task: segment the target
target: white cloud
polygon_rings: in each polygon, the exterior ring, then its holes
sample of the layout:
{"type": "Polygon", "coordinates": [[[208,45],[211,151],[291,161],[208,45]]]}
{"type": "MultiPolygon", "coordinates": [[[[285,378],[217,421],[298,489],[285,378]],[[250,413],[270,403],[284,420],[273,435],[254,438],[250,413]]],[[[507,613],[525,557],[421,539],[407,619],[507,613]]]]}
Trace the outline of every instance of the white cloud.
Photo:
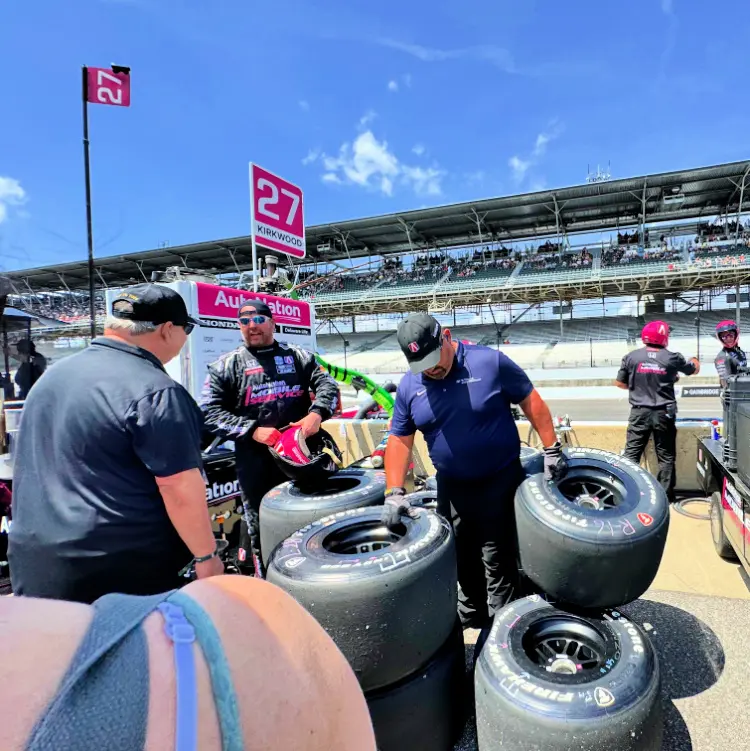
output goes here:
{"type": "MultiPolygon", "coordinates": [[[[550,123],[548,128],[537,135],[531,153],[525,158],[518,155],[513,155],[509,160],[508,164],[511,169],[513,179],[518,183],[522,182],[531,168],[540,162],[545,154],[550,143],[560,136],[563,130],[562,125],[555,119],[550,123]]],[[[537,179],[535,185],[543,185],[543,180],[537,179]]]]}
{"type": "Polygon", "coordinates": [[[416,144],[412,149],[412,153],[413,153],[418,156],[422,156],[425,152],[426,150],[423,144],[416,144]]]}
{"type": "Polygon", "coordinates": [[[405,74],[403,77],[403,81],[406,87],[410,88],[412,84],[412,78],[411,74],[405,74]]]}
{"type": "Polygon", "coordinates": [[[438,196],[442,194],[441,181],[444,174],[441,170],[434,168],[413,167],[402,165],[401,171],[407,183],[411,184],[416,194],[421,195],[438,196]]]}
{"type": "Polygon", "coordinates": [[[440,62],[458,59],[471,59],[489,63],[508,73],[515,73],[516,69],[510,52],[504,48],[491,45],[484,45],[455,49],[444,49],[425,47],[421,45],[405,43],[390,39],[378,39],[377,44],[403,52],[424,62],[440,62]]]}
{"type": "Polygon", "coordinates": [[[387,85],[388,90],[392,92],[396,92],[399,90],[399,86],[398,82],[394,80],[390,80],[387,85]]]}
{"type": "Polygon", "coordinates": [[[369,110],[359,121],[359,128],[365,128],[378,116],[373,110],[369,110]]]}
{"type": "Polygon", "coordinates": [[[314,162],[320,157],[321,153],[319,149],[310,149],[306,157],[302,160],[302,164],[306,165],[310,164],[314,162]]]}
{"type": "Polygon", "coordinates": [[[309,111],[310,107],[309,102],[305,100],[299,100],[298,104],[301,110],[306,112],[309,111]]]}
{"type": "Polygon", "coordinates": [[[410,188],[417,196],[439,196],[442,192],[442,181],[446,173],[437,166],[424,166],[403,164],[391,150],[385,140],[379,141],[371,129],[359,133],[353,141],[342,144],[337,155],[333,156],[311,151],[306,158],[305,164],[320,160],[324,170],[321,180],[331,184],[348,184],[376,190],[387,196],[393,195],[396,186],[401,185],[410,188]]]}
{"type": "Polygon", "coordinates": [[[21,205],[25,203],[27,196],[19,181],[13,178],[0,176],[0,223],[2,223],[8,218],[9,208],[21,205]]]}
{"type": "Polygon", "coordinates": [[[664,14],[669,15],[673,12],[673,0],[661,0],[661,9],[664,14]]]}
{"type": "Polygon", "coordinates": [[[512,170],[514,179],[518,181],[522,181],[531,165],[531,162],[527,160],[523,160],[515,154],[509,160],[508,164],[512,170]]]}

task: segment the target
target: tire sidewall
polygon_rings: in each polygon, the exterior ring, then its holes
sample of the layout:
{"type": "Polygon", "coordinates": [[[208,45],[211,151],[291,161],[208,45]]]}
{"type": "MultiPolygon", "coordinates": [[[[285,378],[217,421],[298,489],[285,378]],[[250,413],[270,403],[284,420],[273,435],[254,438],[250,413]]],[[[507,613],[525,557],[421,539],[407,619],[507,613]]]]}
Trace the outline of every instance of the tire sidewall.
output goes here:
{"type": "Polygon", "coordinates": [[[539,522],[554,529],[556,533],[585,542],[630,543],[634,540],[650,536],[659,530],[669,517],[669,506],[663,490],[652,476],[633,462],[621,456],[603,450],[574,448],[565,451],[569,464],[569,471],[591,469],[613,475],[624,490],[622,503],[614,508],[601,510],[579,507],[564,497],[556,484],[545,480],[542,474],[532,475],[523,481],[516,495],[517,511],[519,505],[539,522]]]}
{"type": "Polygon", "coordinates": [[[526,665],[517,659],[511,645],[518,642],[519,635],[512,633],[513,629],[529,625],[529,618],[540,618],[560,612],[538,595],[531,595],[508,606],[497,614],[488,639],[481,653],[477,668],[486,680],[502,698],[503,703],[511,704],[518,711],[561,721],[589,721],[609,717],[618,711],[636,705],[659,678],[657,659],[651,643],[638,627],[616,610],[607,612],[605,619],[589,619],[601,629],[609,630],[616,644],[616,656],[612,665],[605,668],[599,678],[585,683],[566,683],[548,679],[541,668],[529,672],[526,665]]]}
{"type": "Polygon", "coordinates": [[[338,492],[309,494],[305,493],[292,481],[285,482],[267,492],[262,501],[262,505],[275,511],[293,511],[304,512],[322,507],[334,512],[339,507],[350,507],[362,499],[369,499],[382,492],[384,496],[386,483],[384,470],[352,469],[348,468],[339,471],[330,478],[329,484],[334,489],[337,483],[345,483],[347,479],[358,481],[355,487],[338,492]]]}
{"type": "Polygon", "coordinates": [[[306,525],[282,542],[271,555],[269,565],[281,576],[296,580],[314,580],[327,579],[335,586],[335,580],[345,572],[350,583],[352,579],[369,580],[377,576],[399,575],[401,568],[418,564],[433,551],[451,540],[451,528],[447,521],[437,513],[428,509],[417,509],[415,519],[405,518],[406,535],[383,551],[351,555],[341,555],[327,551],[325,541],[328,536],[355,522],[379,522],[381,512],[380,508],[360,508],[338,512],[306,525]]]}

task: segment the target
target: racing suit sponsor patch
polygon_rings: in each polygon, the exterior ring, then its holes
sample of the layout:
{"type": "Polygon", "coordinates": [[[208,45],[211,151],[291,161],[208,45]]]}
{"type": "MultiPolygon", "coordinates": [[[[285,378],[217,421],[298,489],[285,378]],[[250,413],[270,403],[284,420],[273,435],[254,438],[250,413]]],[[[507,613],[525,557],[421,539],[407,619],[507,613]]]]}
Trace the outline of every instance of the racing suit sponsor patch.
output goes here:
{"type": "Polygon", "coordinates": [[[274,360],[276,367],[277,374],[290,374],[295,372],[295,367],[293,357],[289,356],[275,356],[274,360]]]}

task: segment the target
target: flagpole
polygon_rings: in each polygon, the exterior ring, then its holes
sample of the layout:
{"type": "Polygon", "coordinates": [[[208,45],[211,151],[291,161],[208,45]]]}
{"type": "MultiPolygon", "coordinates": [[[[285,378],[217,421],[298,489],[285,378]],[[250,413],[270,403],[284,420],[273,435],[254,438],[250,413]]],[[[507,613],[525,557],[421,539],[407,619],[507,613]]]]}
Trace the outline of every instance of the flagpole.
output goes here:
{"type": "Polygon", "coordinates": [[[88,258],[89,293],[90,297],[89,305],[90,315],[90,335],[92,340],[96,335],[95,276],[93,241],[91,199],[90,164],[88,122],[88,68],[83,65],[82,70],[83,127],[84,166],[85,174],[86,208],[87,228],[88,258]]]}

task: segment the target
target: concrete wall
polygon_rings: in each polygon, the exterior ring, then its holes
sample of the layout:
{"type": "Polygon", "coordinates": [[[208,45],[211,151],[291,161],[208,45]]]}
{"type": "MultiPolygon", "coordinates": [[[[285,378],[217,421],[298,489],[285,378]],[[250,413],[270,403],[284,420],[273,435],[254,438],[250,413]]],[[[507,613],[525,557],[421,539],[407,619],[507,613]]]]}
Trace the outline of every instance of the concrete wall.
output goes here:
{"type": "MultiPolygon", "coordinates": [[[[336,420],[327,422],[324,426],[335,439],[343,453],[347,464],[370,454],[385,434],[386,422],[379,420],[336,420]]],[[[699,491],[696,467],[696,445],[698,438],[710,435],[710,425],[706,423],[678,424],[676,473],[678,491],[699,491]]],[[[620,453],[625,445],[626,423],[615,422],[589,423],[574,423],[575,435],[570,435],[574,444],[620,453]]],[[[434,468],[429,458],[425,443],[419,432],[415,442],[415,470],[417,474],[434,474],[434,468]]],[[[643,465],[655,475],[659,472],[652,441],[644,456],[643,465]]],[[[521,422],[517,424],[522,441],[528,440],[529,423],[521,422]]]]}

